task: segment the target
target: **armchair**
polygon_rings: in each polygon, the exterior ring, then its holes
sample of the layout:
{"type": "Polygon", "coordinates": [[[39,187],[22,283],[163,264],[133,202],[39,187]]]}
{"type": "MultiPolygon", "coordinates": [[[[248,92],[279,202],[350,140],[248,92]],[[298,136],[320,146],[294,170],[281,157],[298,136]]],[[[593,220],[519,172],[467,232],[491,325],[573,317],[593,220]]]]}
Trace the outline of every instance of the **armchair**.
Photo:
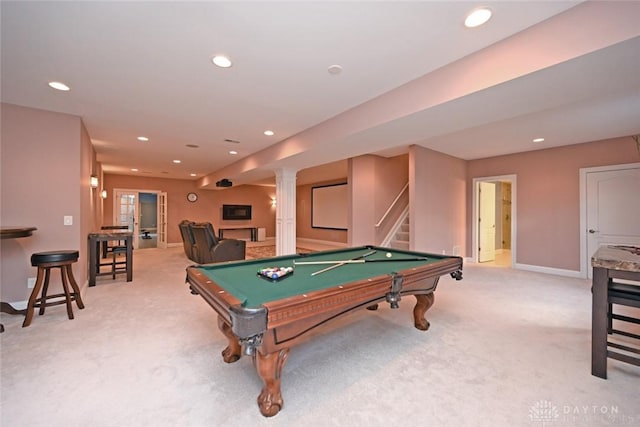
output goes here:
{"type": "Polygon", "coordinates": [[[190,259],[200,264],[239,260],[245,260],[246,242],[242,240],[230,239],[219,240],[216,236],[211,223],[191,223],[189,226],[195,243],[192,247],[192,256],[190,259]]]}
{"type": "Polygon", "coordinates": [[[193,249],[195,244],[195,240],[192,233],[190,226],[194,222],[186,220],[184,220],[179,223],[179,226],[183,242],[183,245],[185,254],[190,260],[195,261],[193,253],[193,249]]]}

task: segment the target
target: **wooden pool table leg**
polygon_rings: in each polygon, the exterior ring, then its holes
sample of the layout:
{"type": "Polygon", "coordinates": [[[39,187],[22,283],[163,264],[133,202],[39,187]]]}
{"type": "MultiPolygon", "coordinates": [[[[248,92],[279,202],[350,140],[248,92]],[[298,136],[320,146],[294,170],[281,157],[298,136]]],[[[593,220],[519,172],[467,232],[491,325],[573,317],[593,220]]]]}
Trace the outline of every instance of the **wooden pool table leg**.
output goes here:
{"type": "Polygon", "coordinates": [[[417,294],[415,295],[417,302],[415,306],[413,311],[414,319],[414,323],[416,328],[424,331],[428,330],[430,325],[424,316],[427,310],[433,305],[435,297],[433,293],[428,294],[417,294]]]}
{"type": "Polygon", "coordinates": [[[276,415],[281,409],[283,405],[283,399],[281,393],[281,372],[287,358],[289,351],[288,347],[275,352],[264,354],[258,350],[254,353],[253,358],[254,364],[259,375],[264,382],[264,386],[257,400],[261,413],[266,417],[270,417],[276,415]]]}
{"type": "Polygon", "coordinates": [[[241,355],[241,346],[238,339],[232,331],[230,326],[224,321],[222,317],[218,316],[218,327],[227,338],[228,340],[228,345],[222,352],[223,360],[227,363],[231,363],[235,362],[240,359],[241,355]]]}

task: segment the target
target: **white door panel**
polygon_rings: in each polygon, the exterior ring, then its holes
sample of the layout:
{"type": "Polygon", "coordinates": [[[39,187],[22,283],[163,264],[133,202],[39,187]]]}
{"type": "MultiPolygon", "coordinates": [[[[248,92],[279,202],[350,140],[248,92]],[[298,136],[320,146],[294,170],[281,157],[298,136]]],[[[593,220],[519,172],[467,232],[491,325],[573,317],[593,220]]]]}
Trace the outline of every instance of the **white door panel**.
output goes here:
{"type": "Polygon", "coordinates": [[[157,220],[158,234],[157,247],[165,249],[167,248],[167,214],[166,216],[167,208],[167,192],[162,192],[158,194],[158,209],[157,213],[158,217],[157,220]]]}
{"type": "Polygon", "coordinates": [[[495,260],[495,237],[496,229],[495,206],[495,184],[487,182],[479,182],[479,237],[478,262],[486,262],[495,260]]]}
{"type": "Polygon", "coordinates": [[[116,196],[114,200],[114,225],[127,225],[133,233],[133,247],[138,249],[139,245],[138,237],[139,237],[137,212],[139,212],[138,201],[138,193],[124,190],[116,190],[116,196]]]}
{"type": "MultiPolygon", "coordinates": [[[[587,229],[583,231],[587,233],[587,255],[589,259],[601,245],[626,244],[640,245],[640,168],[631,168],[617,170],[588,172],[586,175],[587,215],[586,219],[587,229]]],[[[589,267],[588,274],[590,278],[592,272],[589,267]]]]}

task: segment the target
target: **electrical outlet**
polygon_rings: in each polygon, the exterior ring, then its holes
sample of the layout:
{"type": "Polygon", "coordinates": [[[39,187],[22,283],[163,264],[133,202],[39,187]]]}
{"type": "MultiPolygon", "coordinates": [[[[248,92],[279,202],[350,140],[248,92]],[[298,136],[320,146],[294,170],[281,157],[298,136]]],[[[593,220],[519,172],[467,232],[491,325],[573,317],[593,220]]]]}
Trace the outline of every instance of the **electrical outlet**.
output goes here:
{"type": "Polygon", "coordinates": [[[34,287],[36,282],[36,278],[34,277],[30,277],[32,278],[28,278],[27,282],[27,286],[28,288],[32,288],[34,287]]]}
{"type": "Polygon", "coordinates": [[[64,216],[64,225],[67,226],[73,225],[73,217],[71,216],[64,216]]]}

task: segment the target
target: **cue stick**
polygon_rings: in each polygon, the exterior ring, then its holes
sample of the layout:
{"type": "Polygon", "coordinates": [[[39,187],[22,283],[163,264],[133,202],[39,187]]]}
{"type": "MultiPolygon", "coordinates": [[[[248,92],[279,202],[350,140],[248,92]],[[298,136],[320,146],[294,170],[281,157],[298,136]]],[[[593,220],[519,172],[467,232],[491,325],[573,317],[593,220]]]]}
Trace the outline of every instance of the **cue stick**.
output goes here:
{"type": "Polygon", "coordinates": [[[338,260],[330,261],[302,261],[298,262],[294,261],[294,265],[310,265],[333,264],[337,263],[342,264],[370,263],[373,262],[383,262],[406,261],[425,261],[429,258],[421,257],[415,257],[417,258],[387,259],[370,259],[372,260],[364,259],[355,259],[339,261],[338,260]]]}
{"type": "MultiPolygon", "coordinates": [[[[315,275],[323,273],[330,270],[341,266],[346,264],[346,262],[340,262],[339,260],[337,264],[336,264],[318,271],[311,273],[311,276],[315,276],[315,275]]],[[[351,260],[355,260],[369,256],[377,252],[375,251],[377,250],[373,250],[362,255],[354,258],[351,260]]]]}

